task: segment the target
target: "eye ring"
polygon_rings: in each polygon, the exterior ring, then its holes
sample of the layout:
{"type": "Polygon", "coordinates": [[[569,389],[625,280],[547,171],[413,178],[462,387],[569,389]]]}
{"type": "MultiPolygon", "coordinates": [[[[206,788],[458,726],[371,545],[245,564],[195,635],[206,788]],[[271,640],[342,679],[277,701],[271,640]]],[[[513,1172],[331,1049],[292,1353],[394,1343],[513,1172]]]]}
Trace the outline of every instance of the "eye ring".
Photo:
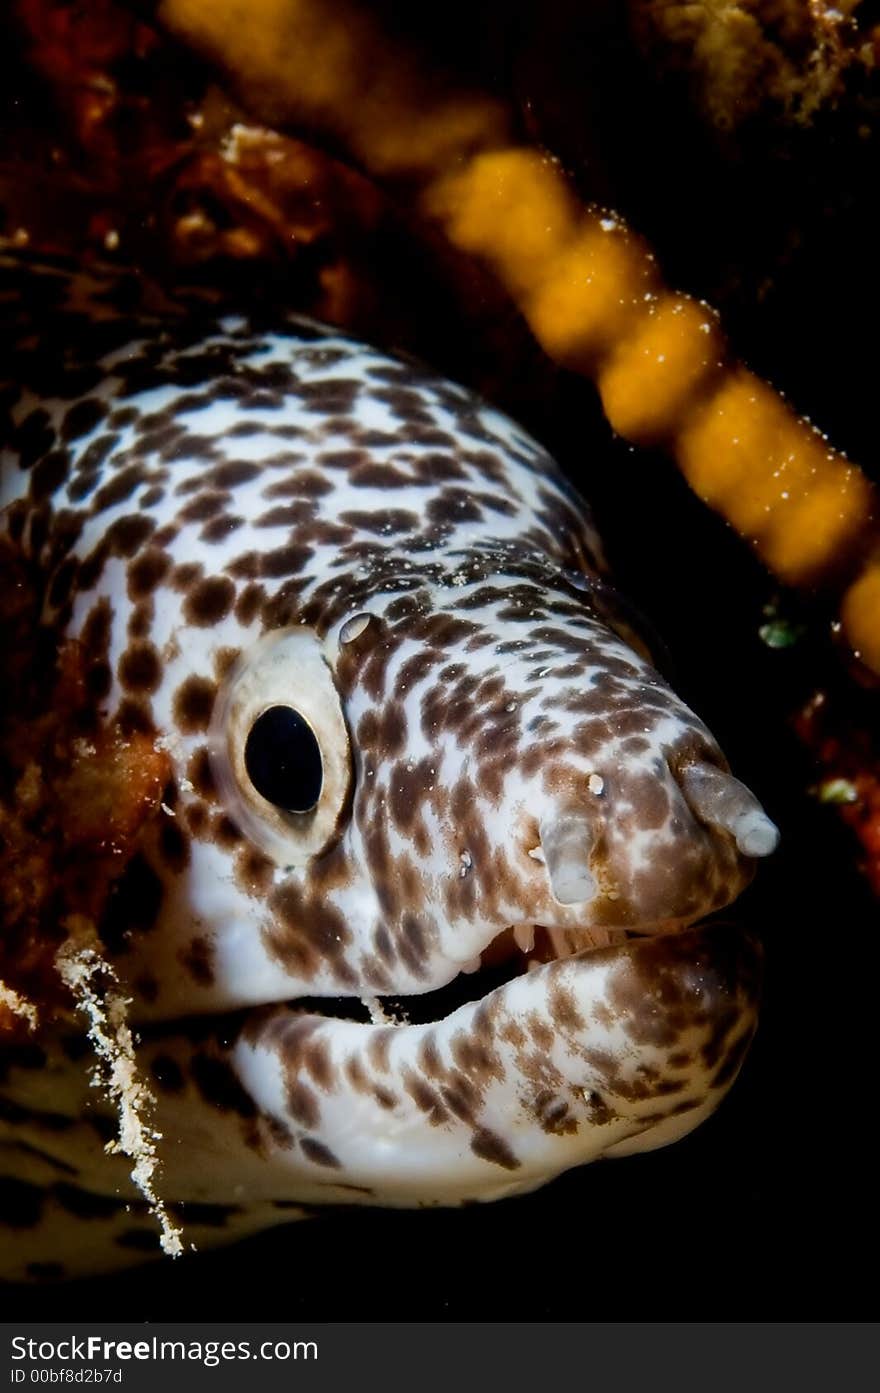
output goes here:
{"type": "Polygon", "coordinates": [[[209,751],[217,789],[229,815],[258,847],[282,866],[303,865],[324,850],[336,836],[349,802],[352,776],[349,735],[336,686],[320,640],[313,630],[300,627],[272,632],[240,656],[227,677],[216,701],[209,731],[209,751]]]}

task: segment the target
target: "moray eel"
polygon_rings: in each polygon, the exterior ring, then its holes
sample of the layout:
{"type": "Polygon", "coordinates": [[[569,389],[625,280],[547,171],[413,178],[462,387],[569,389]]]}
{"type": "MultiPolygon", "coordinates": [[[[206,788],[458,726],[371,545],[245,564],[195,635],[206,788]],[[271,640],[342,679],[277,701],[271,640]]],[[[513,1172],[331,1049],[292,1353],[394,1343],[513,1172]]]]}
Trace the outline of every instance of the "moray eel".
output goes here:
{"type": "MultiPolygon", "coordinates": [[[[84,652],[101,726],[152,733],[170,760],[169,784],[121,879],[105,941],[139,1032],[137,1066],[154,1093],[159,1192],[196,1246],[283,1221],[318,1204],[454,1205],[526,1192],[584,1161],[648,1150],[680,1138],[711,1113],[735,1077],[755,1027],[759,949],[746,933],[697,922],[736,898],[778,835],[753,795],[734,777],[711,734],[651,666],[610,592],[588,510],[538,443],[465,389],[311,321],[190,310],[167,319],[146,314],[134,278],[96,271],[89,280],[6,257],[0,275],[6,374],[1,517],[8,539],[45,577],[44,626],[84,652]]],[[[107,1268],[159,1246],[123,1156],[111,1153],[83,1054],[63,1038],[11,1057],[3,1071],[0,1170],[29,1210],[5,1248],[11,1276],[107,1268]]]]}

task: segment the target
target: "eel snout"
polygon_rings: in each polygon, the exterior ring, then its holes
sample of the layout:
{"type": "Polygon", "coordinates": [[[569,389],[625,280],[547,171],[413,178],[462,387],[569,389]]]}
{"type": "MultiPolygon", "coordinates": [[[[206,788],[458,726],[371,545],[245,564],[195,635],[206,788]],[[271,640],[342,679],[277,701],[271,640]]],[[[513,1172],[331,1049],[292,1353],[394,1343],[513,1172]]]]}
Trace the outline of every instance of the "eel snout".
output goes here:
{"type": "Polygon", "coordinates": [[[270,1170],[278,1193],[288,1186],[297,1197],[407,1205],[486,1200],[535,1187],[550,1177],[597,1157],[662,1146],[691,1130],[716,1106],[738,1072],[756,1023],[760,952],[755,939],[726,929],[702,927],[671,937],[641,939],[548,964],[509,982],[433,1025],[376,1026],[278,1009],[252,1020],[232,1049],[230,1062],[269,1128],[270,1170]]]}
{"type": "Polygon", "coordinates": [[[704,761],[684,764],[659,762],[648,774],[622,769],[605,778],[590,777],[597,794],[589,800],[570,801],[548,811],[539,823],[540,848],[553,898],[560,906],[588,905],[591,920],[644,931],[681,927],[734,900],[752,877],[754,860],[772,854],[779,841],[778,830],[749,789],[723,768],[704,761]]]}

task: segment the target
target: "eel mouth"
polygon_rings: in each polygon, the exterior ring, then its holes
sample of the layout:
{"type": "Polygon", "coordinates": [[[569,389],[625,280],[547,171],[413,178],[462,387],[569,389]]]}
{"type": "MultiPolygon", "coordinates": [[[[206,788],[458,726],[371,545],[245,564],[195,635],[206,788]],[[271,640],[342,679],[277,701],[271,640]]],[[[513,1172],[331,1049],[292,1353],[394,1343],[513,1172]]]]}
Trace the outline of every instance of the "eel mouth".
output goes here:
{"type": "Polygon", "coordinates": [[[318,1015],[385,1026],[427,1025],[439,1023],[463,1006],[477,1004],[519,977],[530,978],[553,964],[573,959],[584,960],[600,952],[610,961],[619,950],[624,953],[628,945],[673,938],[705,929],[732,934],[747,932],[740,923],[720,914],[706,916],[691,926],[676,924],[664,929],[646,931],[635,928],[557,927],[529,921],[510,925],[496,933],[477,957],[461,965],[457,974],[448,983],[419,994],[389,992],[374,996],[348,997],[299,997],[287,1003],[287,1009],[318,1015]]]}
{"type": "Polygon", "coordinates": [[[298,1197],[400,1205],[453,1204],[495,1198],[537,1187],[562,1171],[595,1159],[653,1149],[683,1137],[713,1111],[736,1077],[755,1030],[760,984],[761,946],[751,934],[716,921],[661,935],[624,935],[619,942],[556,954],[552,934],[508,929],[480,969],[425,997],[387,999],[365,1005],[370,1020],[353,1020],[324,1001],[252,1012],[230,1055],[240,1082],[279,1138],[273,1153],[295,1179],[298,1197]],[[503,962],[490,960],[504,948],[503,962]]]}
{"type": "MultiPolygon", "coordinates": [[[[678,795],[680,820],[689,819],[698,856],[662,859],[657,884],[642,889],[611,915],[602,907],[593,924],[549,924],[527,918],[497,930],[473,959],[448,965],[459,970],[447,985],[419,995],[361,999],[373,1024],[429,1023],[467,1003],[474,1002],[521,976],[539,975],[556,962],[587,958],[595,952],[626,953],[627,945],[656,939],[670,940],[726,922],[728,934],[738,933],[736,926],[719,918],[725,904],[749,884],[757,862],[774,852],[780,832],[750,790],[725,769],[706,762],[690,762],[673,770],[672,785],[678,795]],[[693,878],[720,866],[727,876],[721,908],[697,920],[693,914],[693,878]]],[[[595,827],[578,805],[562,805],[538,824],[538,846],[528,848],[527,855],[544,865],[554,904],[576,915],[579,907],[600,896],[619,903],[620,886],[603,884],[603,871],[594,864],[595,827]]]]}

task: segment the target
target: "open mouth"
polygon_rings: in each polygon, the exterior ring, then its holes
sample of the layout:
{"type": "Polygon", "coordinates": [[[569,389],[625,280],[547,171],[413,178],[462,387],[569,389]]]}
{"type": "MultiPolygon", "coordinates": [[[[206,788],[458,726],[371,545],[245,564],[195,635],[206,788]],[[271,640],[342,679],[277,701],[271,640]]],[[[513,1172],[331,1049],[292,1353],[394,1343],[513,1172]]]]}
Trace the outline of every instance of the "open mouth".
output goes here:
{"type": "Polygon", "coordinates": [[[548,965],[572,959],[583,959],[600,952],[610,961],[618,948],[703,930],[734,935],[744,932],[742,926],[720,913],[703,917],[697,926],[685,931],[679,926],[662,933],[620,928],[563,928],[523,922],[500,931],[477,958],[464,965],[456,976],[444,986],[419,994],[390,993],[359,997],[299,997],[287,1003],[286,1009],[311,1015],[381,1026],[398,1027],[430,1025],[442,1022],[464,1006],[478,1004],[515,979],[540,972],[548,965]]]}
{"type": "Polygon", "coordinates": [[[646,936],[618,930],[616,943],[579,945],[576,931],[510,928],[490,945],[478,969],[427,995],[352,1002],[300,999],[294,1005],[251,1011],[226,1057],[268,1128],[264,1144],[300,1199],[409,1205],[446,1204],[489,1199],[536,1187],[564,1170],[602,1156],[652,1149],[681,1137],[712,1112],[735,1078],[755,1030],[760,973],[760,947],[751,935],[714,921],[671,934],[646,936]]]}
{"type": "Polygon", "coordinates": [[[291,1008],[329,1017],[392,1026],[432,1024],[441,1021],[463,1006],[479,1002],[515,978],[539,971],[548,964],[605,948],[613,947],[645,936],[634,930],[587,928],[580,929],[549,927],[536,923],[522,923],[504,928],[489,943],[479,956],[464,965],[450,982],[429,992],[416,994],[387,994],[357,998],[300,998],[290,1003],[291,1008]]]}

